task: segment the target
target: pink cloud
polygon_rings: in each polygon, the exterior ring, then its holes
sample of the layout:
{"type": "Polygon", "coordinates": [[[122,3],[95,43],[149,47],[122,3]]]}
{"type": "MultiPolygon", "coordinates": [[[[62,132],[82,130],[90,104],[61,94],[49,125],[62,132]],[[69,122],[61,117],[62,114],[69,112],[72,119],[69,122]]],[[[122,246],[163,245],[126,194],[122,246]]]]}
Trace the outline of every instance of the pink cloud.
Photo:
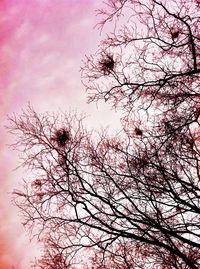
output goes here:
{"type": "Polygon", "coordinates": [[[0,243],[0,269],[9,268],[13,265],[18,269],[24,269],[29,267],[29,262],[37,252],[37,248],[30,245],[25,235],[15,208],[11,203],[11,199],[10,192],[19,184],[21,175],[19,171],[11,172],[17,163],[17,156],[13,157],[13,153],[4,145],[11,140],[3,126],[6,122],[6,114],[14,112],[19,112],[30,101],[35,108],[40,111],[53,110],[60,108],[67,110],[71,107],[81,107],[85,101],[84,92],[81,82],[79,71],[81,60],[92,48],[97,42],[98,36],[98,32],[92,29],[97,20],[94,15],[95,1],[89,0],[69,1],[71,0],[29,0],[5,0],[0,2],[0,51],[1,55],[0,60],[0,114],[2,124],[0,128],[0,167],[1,171],[0,180],[0,243]]]}
{"type": "Polygon", "coordinates": [[[87,0],[81,1],[31,1],[25,1],[8,1],[6,7],[6,11],[3,16],[3,28],[1,50],[3,55],[2,72],[4,72],[0,79],[1,91],[2,95],[0,100],[3,109],[13,110],[13,106],[21,106],[21,103],[31,99],[38,99],[39,95],[44,99],[47,92],[55,97],[64,92],[70,94],[69,85],[70,87],[75,76],[80,76],[75,68],[79,67],[84,54],[88,51],[87,48],[91,46],[95,39],[95,35],[91,35],[94,17],[92,1],[87,0]]]}
{"type": "Polygon", "coordinates": [[[10,143],[11,139],[7,134],[3,126],[6,122],[6,114],[10,114],[13,112],[18,112],[30,102],[37,111],[57,111],[58,109],[67,110],[75,108],[93,115],[90,119],[90,125],[96,125],[100,122],[107,123],[112,116],[116,123],[118,117],[110,113],[110,117],[107,116],[109,113],[105,106],[96,111],[96,105],[86,105],[86,98],[85,91],[82,85],[79,71],[81,62],[85,55],[95,51],[100,38],[98,31],[93,29],[97,21],[94,10],[99,6],[100,2],[93,0],[6,0],[2,0],[0,4],[0,112],[1,121],[0,132],[0,167],[1,171],[0,180],[0,256],[0,269],[9,268],[13,265],[18,269],[25,269],[29,268],[29,261],[34,258],[38,251],[36,246],[31,245],[24,234],[16,209],[11,203],[11,192],[19,183],[22,176],[20,171],[11,172],[18,164],[17,156],[7,148],[6,143],[10,143]]]}

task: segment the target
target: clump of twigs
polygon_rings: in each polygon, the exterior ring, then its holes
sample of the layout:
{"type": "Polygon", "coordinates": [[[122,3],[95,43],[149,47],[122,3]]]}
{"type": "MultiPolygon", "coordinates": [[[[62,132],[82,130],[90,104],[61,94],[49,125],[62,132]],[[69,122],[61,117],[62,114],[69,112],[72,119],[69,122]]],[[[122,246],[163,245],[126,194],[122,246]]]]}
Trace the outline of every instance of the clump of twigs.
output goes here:
{"type": "Polygon", "coordinates": [[[106,54],[99,63],[100,67],[100,70],[105,74],[103,75],[108,75],[113,71],[115,66],[115,62],[113,58],[113,56],[114,55],[106,54]]]}
{"type": "Polygon", "coordinates": [[[31,185],[33,188],[41,188],[42,186],[42,181],[39,179],[37,179],[34,181],[33,182],[31,185]]]}
{"type": "Polygon", "coordinates": [[[172,34],[172,38],[173,40],[178,38],[180,33],[179,30],[174,30],[173,32],[172,30],[171,36],[172,34]]]}
{"type": "Polygon", "coordinates": [[[69,143],[70,137],[69,131],[63,128],[60,129],[55,132],[54,138],[53,136],[52,140],[56,142],[59,147],[65,147],[67,143],[68,141],[69,143]]]}
{"type": "Polygon", "coordinates": [[[143,132],[142,130],[136,127],[135,130],[135,134],[139,136],[142,136],[143,132]]]}

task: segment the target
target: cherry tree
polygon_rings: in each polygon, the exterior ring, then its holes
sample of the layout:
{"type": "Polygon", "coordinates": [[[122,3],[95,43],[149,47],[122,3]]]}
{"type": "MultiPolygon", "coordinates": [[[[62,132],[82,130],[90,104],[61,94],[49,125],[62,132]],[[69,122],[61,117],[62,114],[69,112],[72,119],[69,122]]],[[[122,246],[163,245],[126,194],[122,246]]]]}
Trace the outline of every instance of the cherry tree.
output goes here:
{"type": "Polygon", "coordinates": [[[148,268],[153,269],[198,269],[200,265],[200,182],[199,165],[200,157],[199,106],[200,40],[199,27],[200,13],[198,1],[173,0],[169,1],[145,0],[109,0],[105,9],[99,11],[102,19],[99,25],[102,30],[109,23],[113,24],[113,32],[107,35],[96,54],[87,57],[82,71],[84,83],[87,89],[90,103],[102,100],[111,104],[118,111],[122,111],[121,129],[117,134],[109,135],[106,131],[98,132],[85,128],[84,118],[73,114],[37,114],[31,107],[21,115],[10,118],[10,131],[15,134],[16,140],[13,146],[22,152],[22,164],[31,172],[24,181],[24,187],[14,191],[17,205],[21,211],[24,225],[33,232],[44,247],[44,255],[34,264],[37,269],[69,268],[136,269],[148,268]]]}

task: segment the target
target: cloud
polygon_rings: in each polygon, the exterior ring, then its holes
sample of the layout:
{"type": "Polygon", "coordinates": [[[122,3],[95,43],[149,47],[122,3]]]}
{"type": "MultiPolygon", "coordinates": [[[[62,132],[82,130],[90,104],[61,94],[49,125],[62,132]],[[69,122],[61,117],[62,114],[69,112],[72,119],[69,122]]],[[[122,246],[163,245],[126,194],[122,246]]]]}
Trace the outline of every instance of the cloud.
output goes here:
{"type": "MultiPolygon", "coordinates": [[[[1,55],[0,62],[0,111],[1,123],[6,124],[6,114],[19,111],[26,106],[29,100],[38,111],[53,110],[60,108],[66,110],[70,107],[76,106],[82,104],[84,92],[82,88],[79,71],[81,60],[84,56],[94,45],[97,39],[98,33],[92,29],[95,23],[94,10],[94,1],[90,0],[81,0],[77,1],[65,0],[2,0],[0,4],[0,51],[1,55]]],[[[19,183],[21,176],[20,171],[11,172],[17,163],[16,157],[5,145],[11,141],[2,125],[0,128],[0,167],[1,171],[0,180],[0,213],[1,217],[0,224],[0,269],[11,268],[13,264],[16,269],[27,269],[29,261],[38,253],[37,246],[31,245],[28,240],[20,223],[19,217],[15,207],[10,202],[11,197],[10,193],[19,183]]]]}

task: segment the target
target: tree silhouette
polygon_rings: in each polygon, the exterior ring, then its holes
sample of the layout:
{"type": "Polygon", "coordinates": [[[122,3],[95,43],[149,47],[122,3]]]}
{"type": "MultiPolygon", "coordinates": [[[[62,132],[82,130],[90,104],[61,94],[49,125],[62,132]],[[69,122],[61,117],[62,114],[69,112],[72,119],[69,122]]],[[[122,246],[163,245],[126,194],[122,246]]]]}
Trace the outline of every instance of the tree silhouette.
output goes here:
{"type": "Polygon", "coordinates": [[[114,31],[103,40],[97,54],[86,58],[85,65],[82,70],[90,101],[98,101],[102,99],[111,103],[115,109],[122,110],[124,114],[121,131],[117,134],[110,136],[104,132],[98,134],[86,129],[81,118],[74,114],[62,115],[37,114],[31,107],[20,116],[12,117],[10,130],[16,135],[17,140],[14,146],[23,152],[23,164],[35,173],[25,180],[23,189],[15,191],[17,205],[22,211],[25,226],[32,229],[44,246],[44,256],[34,265],[39,269],[89,268],[142,269],[140,268],[161,269],[198,269],[200,265],[200,181],[199,166],[200,156],[199,143],[200,139],[199,126],[200,106],[199,102],[200,45],[199,22],[200,18],[198,1],[173,0],[169,1],[145,0],[109,0],[107,9],[98,11],[102,16],[101,27],[110,22],[114,24],[114,31]]]}

